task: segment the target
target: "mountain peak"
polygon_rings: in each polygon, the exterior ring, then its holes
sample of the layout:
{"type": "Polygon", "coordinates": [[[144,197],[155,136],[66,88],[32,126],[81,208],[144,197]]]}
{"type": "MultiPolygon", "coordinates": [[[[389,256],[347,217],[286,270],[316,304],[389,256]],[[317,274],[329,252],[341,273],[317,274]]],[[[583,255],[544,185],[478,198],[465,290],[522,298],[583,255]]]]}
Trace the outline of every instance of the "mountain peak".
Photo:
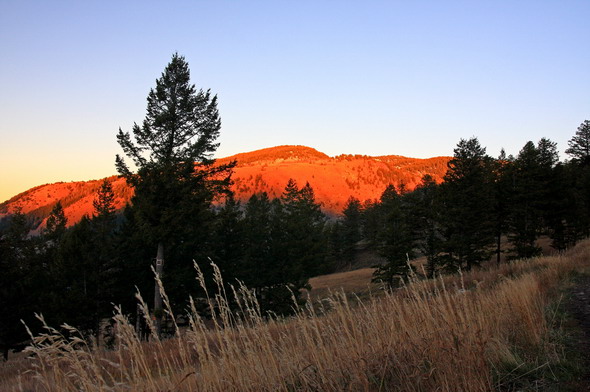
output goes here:
{"type": "Polygon", "coordinates": [[[256,162],[261,162],[265,161],[270,162],[278,160],[290,160],[294,161],[301,160],[307,160],[330,159],[329,156],[313,148],[300,145],[280,145],[282,146],[271,147],[244,153],[241,153],[228,157],[217,160],[221,163],[228,161],[236,160],[240,164],[248,164],[256,162]]]}

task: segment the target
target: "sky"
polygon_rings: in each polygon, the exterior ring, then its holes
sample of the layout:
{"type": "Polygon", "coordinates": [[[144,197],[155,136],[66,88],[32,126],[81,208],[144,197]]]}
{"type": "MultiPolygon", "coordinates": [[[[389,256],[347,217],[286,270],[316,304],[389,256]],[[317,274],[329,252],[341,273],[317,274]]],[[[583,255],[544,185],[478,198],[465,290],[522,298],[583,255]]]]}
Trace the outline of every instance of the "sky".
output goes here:
{"type": "Polygon", "coordinates": [[[267,1],[56,1],[0,0],[0,202],[37,185],[54,182],[98,179],[115,174],[114,155],[121,152],[115,138],[119,127],[126,131],[145,117],[146,96],[176,51],[189,62],[192,82],[199,88],[209,89],[218,96],[222,126],[217,157],[284,144],[306,145],[332,156],[341,154],[400,155],[421,158],[450,155],[461,138],[477,137],[490,155],[497,156],[502,148],[515,156],[528,140],[537,141],[544,136],[558,143],[561,159],[578,126],[590,116],[590,1],[500,1],[337,1],[333,0],[267,1]]]}

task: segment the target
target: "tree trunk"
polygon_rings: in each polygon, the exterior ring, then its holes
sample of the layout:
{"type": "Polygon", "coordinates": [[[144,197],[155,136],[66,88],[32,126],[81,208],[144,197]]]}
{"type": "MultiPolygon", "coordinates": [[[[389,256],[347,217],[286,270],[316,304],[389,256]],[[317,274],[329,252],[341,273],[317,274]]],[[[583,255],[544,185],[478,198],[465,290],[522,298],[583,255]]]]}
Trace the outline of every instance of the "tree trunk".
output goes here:
{"type": "MultiPolygon", "coordinates": [[[[163,315],[162,302],[162,298],[160,288],[156,280],[155,284],[154,305],[155,324],[156,332],[159,338],[161,336],[162,322],[163,315]]],[[[156,262],[156,274],[159,279],[161,279],[163,270],[164,258],[164,247],[162,242],[158,243],[156,262]]]]}

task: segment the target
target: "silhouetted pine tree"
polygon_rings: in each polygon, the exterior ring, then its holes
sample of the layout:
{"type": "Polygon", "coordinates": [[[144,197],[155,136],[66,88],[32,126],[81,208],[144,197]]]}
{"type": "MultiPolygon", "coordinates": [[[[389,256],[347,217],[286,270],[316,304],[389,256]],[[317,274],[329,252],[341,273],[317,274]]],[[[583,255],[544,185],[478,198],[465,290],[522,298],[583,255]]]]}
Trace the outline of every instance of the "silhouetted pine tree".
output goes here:
{"type": "Polygon", "coordinates": [[[354,261],[356,254],[356,248],[357,244],[361,239],[361,224],[362,206],[359,200],[353,197],[350,197],[347,202],[343,210],[343,217],[341,225],[342,233],[341,231],[342,239],[342,257],[346,263],[350,264],[354,261]]]}
{"type": "Polygon", "coordinates": [[[213,260],[219,267],[223,277],[228,283],[233,283],[235,277],[240,278],[239,274],[244,257],[246,244],[244,242],[245,236],[244,225],[240,203],[236,200],[231,192],[225,199],[225,203],[217,214],[213,228],[213,235],[212,246],[214,254],[213,260]]]}
{"type": "Polygon", "coordinates": [[[368,247],[373,249],[377,247],[378,243],[378,233],[380,232],[382,225],[381,215],[379,211],[379,203],[373,200],[367,200],[362,204],[361,225],[362,238],[367,242],[368,247]]]}
{"type": "Polygon", "coordinates": [[[274,284],[272,281],[272,269],[276,267],[273,262],[271,223],[273,212],[272,204],[266,193],[252,195],[245,207],[243,227],[243,235],[244,251],[243,260],[238,271],[238,278],[244,282],[249,287],[259,291],[264,287],[274,284]]]}
{"type": "Polygon", "coordinates": [[[541,253],[541,248],[536,244],[536,240],[542,232],[543,224],[544,207],[546,203],[547,181],[545,168],[540,150],[529,140],[520,151],[510,171],[512,186],[511,192],[512,198],[510,209],[510,233],[509,238],[512,245],[513,258],[525,258],[537,256],[541,253]]]}
{"type": "MultiPolygon", "coordinates": [[[[116,162],[117,169],[136,190],[132,201],[133,209],[137,215],[138,226],[146,238],[150,240],[157,251],[156,271],[160,276],[163,270],[164,248],[178,246],[177,254],[186,253],[188,243],[195,244],[195,237],[204,232],[210,232],[210,224],[213,215],[209,208],[214,195],[226,190],[229,184],[228,172],[234,164],[214,166],[211,157],[219,145],[215,141],[218,137],[221,124],[217,107],[217,98],[208,91],[198,90],[190,82],[190,72],[185,58],[175,53],[148,96],[146,116],[141,126],[135,124],[130,135],[120,130],[116,138],[125,153],[140,170],[134,175],[121,157],[117,155],[116,162]]],[[[185,274],[191,270],[192,258],[182,260],[171,258],[167,261],[169,271],[167,277],[176,281],[170,287],[180,288],[189,283],[185,274]]],[[[162,314],[160,293],[156,286],[154,301],[157,328],[160,329],[162,314]]]]}
{"type": "Polygon", "coordinates": [[[554,169],[548,187],[549,201],[547,205],[547,209],[544,214],[549,236],[552,240],[551,246],[558,251],[563,251],[569,247],[575,245],[577,241],[581,238],[581,231],[578,229],[583,226],[584,214],[576,196],[577,164],[573,163],[568,164],[558,163],[554,169]]]}
{"type": "Polygon", "coordinates": [[[494,204],[493,203],[494,226],[496,245],[496,263],[500,265],[502,252],[502,237],[507,234],[509,227],[508,220],[509,216],[509,208],[511,200],[510,168],[514,160],[506,156],[504,149],[502,149],[499,157],[493,163],[493,176],[494,204]]]}
{"type": "Polygon", "coordinates": [[[94,213],[94,217],[101,220],[105,220],[110,224],[108,221],[114,220],[115,210],[115,204],[114,206],[115,196],[111,184],[108,179],[104,179],[97,193],[95,200],[93,201],[94,213]]]}
{"type": "Polygon", "coordinates": [[[64,211],[62,205],[59,200],[54,206],[47,219],[45,228],[42,231],[43,237],[50,247],[56,247],[66,231],[67,219],[65,216],[64,211]]]}
{"type": "Polygon", "coordinates": [[[405,198],[396,189],[393,185],[389,185],[383,193],[381,197],[381,202],[379,208],[384,219],[383,221],[384,225],[379,235],[380,253],[387,261],[384,265],[377,266],[372,279],[373,281],[386,283],[390,287],[395,287],[399,285],[401,280],[406,279],[411,272],[411,268],[408,261],[414,257],[413,251],[415,244],[414,233],[411,224],[409,207],[405,198]]]}
{"type": "Polygon", "coordinates": [[[325,227],[327,246],[327,262],[329,271],[333,271],[344,266],[344,261],[343,251],[345,247],[345,243],[343,229],[343,224],[339,219],[331,222],[328,221],[325,227]]]}
{"type": "Polygon", "coordinates": [[[47,296],[49,305],[52,311],[50,312],[52,316],[59,317],[63,302],[62,293],[64,286],[62,283],[63,279],[63,264],[60,253],[61,249],[62,241],[65,237],[67,220],[61,203],[59,200],[54,206],[46,221],[46,226],[41,230],[42,252],[47,268],[48,287],[47,296]]]}
{"type": "Polygon", "coordinates": [[[276,198],[271,204],[271,211],[269,223],[269,269],[263,273],[264,279],[258,291],[259,301],[264,309],[279,314],[286,314],[292,312],[292,297],[299,299],[303,288],[309,287],[308,282],[309,278],[324,272],[326,268],[326,243],[323,229],[325,218],[315,200],[313,190],[309,184],[300,189],[294,180],[290,179],[280,200],[276,198]]]}
{"type": "Polygon", "coordinates": [[[491,160],[486,154],[485,148],[481,146],[476,137],[467,140],[461,139],[454,151],[454,157],[448,162],[448,169],[441,187],[444,203],[442,210],[444,214],[441,224],[444,225],[445,248],[447,255],[445,262],[448,269],[466,268],[468,270],[482,261],[489,259],[491,247],[494,242],[494,230],[493,215],[494,195],[492,183],[492,169],[491,160]]]}
{"type": "Polygon", "coordinates": [[[429,278],[433,278],[435,273],[441,264],[439,259],[443,248],[444,239],[441,226],[441,217],[442,213],[439,187],[430,175],[425,175],[422,180],[421,184],[412,192],[411,197],[412,208],[411,215],[411,224],[417,231],[416,243],[419,250],[426,258],[426,273],[429,278]]]}
{"type": "Polygon", "coordinates": [[[585,166],[590,165],[590,120],[584,120],[580,125],[577,130],[575,135],[568,142],[568,148],[565,152],[575,161],[585,166]]]}
{"type": "Polygon", "coordinates": [[[568,142],[569,147],[565,152],[573,159],[568,165],[573,180],[573,195],[576,213],[576,217],[574,225],[576,226],[577,237],[586,237],[590,235],[590,120],[584,120],[578,128],[575,135],[568,142]]]}
{"type": "Polygon", "coordinates": [[[93,202],[94,212],[91,222],[91,227],[93,234],[93,242],[94,248],[92,270],[96,280],[93,295],[92,314],[94,318],[94,328],[99,340],[99,329],[101,319],[108,317],[112,312],[112,303],[117,303],[116,298],[122,294],[117,281],[121,270],[121,262],[116,257],[116,246],[117,222],[115,212],[115,196],[110,182],[106,178],[101,185],[93,202]]]}
{"type": "Polygon", "coordinates": [[[94,242],[94,234],[89,217],[85,216],[77,224],[73,226],[65,233],[60,242],[50,268],[52,280],[50,312],[45,311],[48,315],[51,324],[56,325],[67,323],[76,327],[83,331],[96,331],[97,321],[98,316],[94,305],[97,299],[100,277],[96,275],[95,266],[98,261],[97,249],[94,242]]]}
{"type": "Polygon", "coordinates": [[[37,243],[36,238],[30,238],[29,233],[31,226],[23,213],[19,210],[12,214],[6,221],[6,225],[0,232],[0,306],[2,313],[0,320],[0,350],[5,360],[8,359],[9,350],[19,348],[29,338],[20,320],[24,320],[33,327],[33,313],[40,311],[40,301],[46,298],[43,270],[41,259],[36,256],[37,243]]]}

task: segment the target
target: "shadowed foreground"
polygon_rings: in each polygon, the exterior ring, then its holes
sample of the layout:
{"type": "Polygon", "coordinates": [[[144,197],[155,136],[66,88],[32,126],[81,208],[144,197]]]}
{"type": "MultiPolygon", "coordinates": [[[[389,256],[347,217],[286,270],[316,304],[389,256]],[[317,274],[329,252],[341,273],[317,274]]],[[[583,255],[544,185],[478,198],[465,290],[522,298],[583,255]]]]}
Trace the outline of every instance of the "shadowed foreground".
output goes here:
{"type": "Polygon", "coordinates": [[[268,320],[261,316],[254,298],[244,287],[227,296],[240,298],[240,317],[228,311],[226,296],[212,295],[209,304],[217,303],[221,310],[213,319],[213,328],[206,326],[193,309],[190,328],[174,338],[164,341],[141,342],[123,314],[117,313],[117,347],[112,351],[88,350],[85,342],[76,337],[67,339],[52,329],[35,338],[35,346],[28,349],[34,358],[5,364],[0,375],[0,389],[10,391],[97,391],[102,390],[185,391],[339,391],[343,390],[366,391],[392,390],[411,391],[471,391],[508,390],[530,384],[540,388],[557,383],[553,375],[564,360],[561,348],[552,337],[555,315],[547,310],[558,295],[558,288],[573,272],[589,268],[590,242],[585,241],[563,256],[538,258],[475,271],[461,276],[439,278],[435,281],[417,281],[392,293],[378,293],[368,300],[350,303],[344,294],[332,295],[314,306],[299,309],[295,318],[280,321],[268,320]]]}

